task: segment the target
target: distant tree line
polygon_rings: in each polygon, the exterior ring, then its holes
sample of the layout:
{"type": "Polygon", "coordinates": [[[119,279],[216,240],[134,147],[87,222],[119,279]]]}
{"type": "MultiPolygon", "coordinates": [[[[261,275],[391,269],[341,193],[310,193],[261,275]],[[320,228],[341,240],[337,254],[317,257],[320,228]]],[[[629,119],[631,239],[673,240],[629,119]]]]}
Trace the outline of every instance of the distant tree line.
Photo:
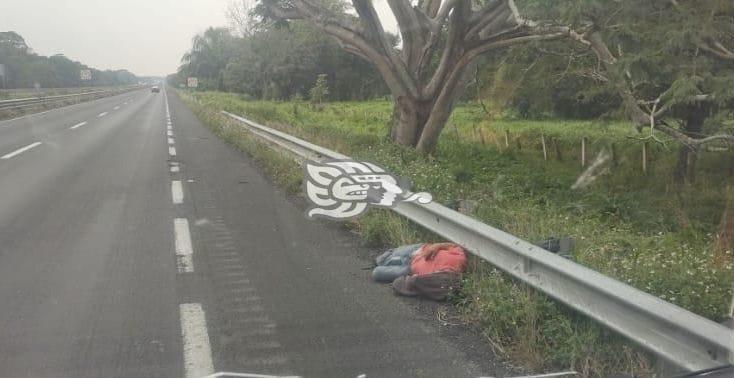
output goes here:
{"type": "Polygon", "coordinates": [[[84,87],[91,86],[110,86],[136,84],[139,80],[137,76],[126,70],[99,70],[91,68],[81,63],[69,59],[60,53],[49,57],[38,55],[29,47],[23,37],[12,31],[7,32],[0,32],[0,64],[4,66],[5,79],[0,78],[0,88],[5,85],[5,89],[24,88],[34,88],[36,84],[43,88],[84,87]],[[80,80],[80,70],[90,69],[92,78],[87,81],[80,80]]]}
{"type": "Polygon", "coordinates": [[[176,74],[169,76],[169,82],[174,85],[185,85],[188,77],[198,77],[199,89],[219,90],[246,94],[256,99],[283,100],[298,97],[309,97],[309,92],[316,82],[319,75],[326,75],[330,100],[361,100],[384,96],[389,93],[378,74],[370,64],[359,58],[345,52],[329,37],[306,23],[296,22],[288,24],[263,24],[248,33],[237,36],[229,28],[210,28],[200,35],[193,38],[191,50],[185,54],[176,74]]]}

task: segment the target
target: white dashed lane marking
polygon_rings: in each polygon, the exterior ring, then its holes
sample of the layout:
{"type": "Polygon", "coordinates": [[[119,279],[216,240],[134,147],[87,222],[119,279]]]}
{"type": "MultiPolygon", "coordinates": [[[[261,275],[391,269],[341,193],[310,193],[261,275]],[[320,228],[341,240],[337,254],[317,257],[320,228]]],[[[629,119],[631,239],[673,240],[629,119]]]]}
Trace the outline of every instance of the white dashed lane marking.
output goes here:
{"type": "Polygon", "coordinates": [[[171,182],[171,184],[172,200],[174,204],[179,204],[183,203],[184,195],[181,181],[175,180],[171,182]]]}
{"type": "Polygon", "coordinates": [[[105,112],[101,113],[97,116],[99,117],[103,117],[107,115],[108,113],[109,112],[105,112]]]}
{"type": "Polygon", "coordinates": [[[14,151],[3,156],[0,159],[4,159],[6,160],[14,157],[20,154],[38,146],[42,144],[41,142],[37,142],[30,144],[14,151]]]}
{"type": "Polygon", "coordinates": [[[180,305],[180,318],[183,341],[184,364],[185,370],[185,377],[190,378],[195,378],[204,377],[213,374],[214,371],[211,352],[211,348],[208,334],[205,314],[200,303],[187,303],[180,305]]]}
{"type": "Polygon", "coordinates": [[[178,268],[179,273],[190,273],[194,271],[193,258],[193,250],[190,233],[188,220],[184,218],[176,218],[174,221],[175,247],[175,251],[178,268]]]}
{"type": "Polygon", "coordinates": [[[173,145],[175,143],[173,138],[169,137],[168,138],[168,143],[169,145],[173,145]]]}
{"type": "Polygon", "coordinates": [[[176,148],[173,146],[169,146],[169,155],[172,156],[176,156],[177,152],[176,153],[176,148]]]}
{"type": "Polygon", "coordinates": [[[112,109],[114,110],[118,110],[120,107],[121,106],[116,106],[112,109]]]}
{"type": "Polygon", "coordinates": [[[70,127],[70,129],[73,129],[71,130],[78,128],[87,124],[87,122],[85,121],[83,122],[81,122],[75,125],[70,127]]]}

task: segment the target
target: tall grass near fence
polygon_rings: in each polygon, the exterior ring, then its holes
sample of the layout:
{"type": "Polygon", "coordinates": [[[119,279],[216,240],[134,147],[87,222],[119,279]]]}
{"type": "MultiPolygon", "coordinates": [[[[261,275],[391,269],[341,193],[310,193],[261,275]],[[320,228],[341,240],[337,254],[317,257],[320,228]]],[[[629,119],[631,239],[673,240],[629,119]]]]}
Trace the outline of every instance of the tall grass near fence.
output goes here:
{"type": "MultiPolygon", "coordinates": [[[[672,148],[653,151],[654,168],[642,173],[638,163],[624,163],[624,159],[635,160],[639,145],[624,123],[597,124],[574,121],[490,121],[475,118],[476,108],[458,106],[433,157],[426,157],[387,142],[385,136],[391,106],[385,102],[345,103],[328,104],[319,110],[303,103],[243,101],[235,95],[219,93],[181,93],[184,98],[219,135],[256,157],[270,174],[290,189],[298,191],[300,170],[282,156],[263,147],[236,126],[218,116],[219,109],[236,113],[356,158],[376,162],[395,173],[410,178],[416,190],[432,192],[435,200],[443,203],[472,202],[469,213],[484,222],[531,241],[558,234],[573,237],[577,243],[571,259],[708,318],[718,321],[726,312],[734,276],[733,259],[713,264],[713,230],[721,215],[731,153],[704,158],[697,183],[680,191],[672,187],[670,175],[676,151],[672,148]],[[590,155],[601,142],[618,142],[619,164],[582,191],[569,189],[583,168],[572,157],[580,138],[587,138],[590,155]],[[531,147],[541,134],[557,140],[566,159],[545,159],[541,149],[531,147]],[[488,142],[488,137],[505,137],[505,129],[522,143],[519,149],[488,142]]],[[[485,338],[497,351],[536,371],[572,367],[591,377],[614,371],[631,371],[645,375],[651,367],[646,355],[608,331],[485,264],[475,261],[464,281],[462,294],[454,300],[466,320],[479,325],[485,338]]],[[[388,211],[373,211],[348,225],[372,245],[393,245],[428,240],[436,237],[388,211]]]]}

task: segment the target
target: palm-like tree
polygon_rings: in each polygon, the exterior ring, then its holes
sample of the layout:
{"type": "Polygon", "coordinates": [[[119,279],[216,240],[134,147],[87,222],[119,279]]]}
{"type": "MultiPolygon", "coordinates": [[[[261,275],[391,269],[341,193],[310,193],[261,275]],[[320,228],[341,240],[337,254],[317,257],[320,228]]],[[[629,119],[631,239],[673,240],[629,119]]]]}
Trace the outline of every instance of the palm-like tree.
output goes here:
{"type": "Polygon", "coordinates": [[[186,73],[190,76],[194,76],[211,81],[216,83],[217,89],[223,89],[223,85],[221,73],[232,54],[235,39],[231,34],[229,30],[225,28],[214,28],[210,27],[202,34],[196,35],[192,40],[192,46],[191,50],[184,54],[181,60],[182,65],[179,70],[186,73]]]}

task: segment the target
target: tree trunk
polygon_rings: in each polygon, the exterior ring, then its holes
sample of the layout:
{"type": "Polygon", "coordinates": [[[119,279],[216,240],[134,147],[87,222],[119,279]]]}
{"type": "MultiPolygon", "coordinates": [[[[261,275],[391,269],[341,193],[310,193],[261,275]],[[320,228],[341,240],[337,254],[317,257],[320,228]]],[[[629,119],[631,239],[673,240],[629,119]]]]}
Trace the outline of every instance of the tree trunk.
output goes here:
{"type": "Polygon", "coordinates": [[[674,172],[674,181],[677,186],[681,186],[687,183],[693,183],[695,180],[695,165],[697,158],[697,152],[686,145],[680,147],[676,166],[674,172]]]}
{"type": "Polygon", "coordinates": [[[393,141],[401,145],[415,147],[418,142],[427,122],[431,112],[431,104],[413,99],[406,96],[398,96],[394,103],[390,136],[393,141]]]}
{"type": "Polygon", "coordinates": [[[430,154],[435,150],[439,137],[451,114],[453,109],[453,103],[446,107],[434,106],[431,110],[429,116],[415,148],[421,153],[430,154]]]}
{"type": "MultiPolygon", "coordinates": [[[[679,150],[677,163],[674,173],[674,181],[676,185],[681,186],[687,183],[693,183],[695,180],[695,165],[697,158],[697,150],[683,144],[679,150]]],[[[683,132],[686,136],[697,138],[701,136],[703,125],[707,112],[704,106],[695,106],[687,111],[683,132]]]]}

